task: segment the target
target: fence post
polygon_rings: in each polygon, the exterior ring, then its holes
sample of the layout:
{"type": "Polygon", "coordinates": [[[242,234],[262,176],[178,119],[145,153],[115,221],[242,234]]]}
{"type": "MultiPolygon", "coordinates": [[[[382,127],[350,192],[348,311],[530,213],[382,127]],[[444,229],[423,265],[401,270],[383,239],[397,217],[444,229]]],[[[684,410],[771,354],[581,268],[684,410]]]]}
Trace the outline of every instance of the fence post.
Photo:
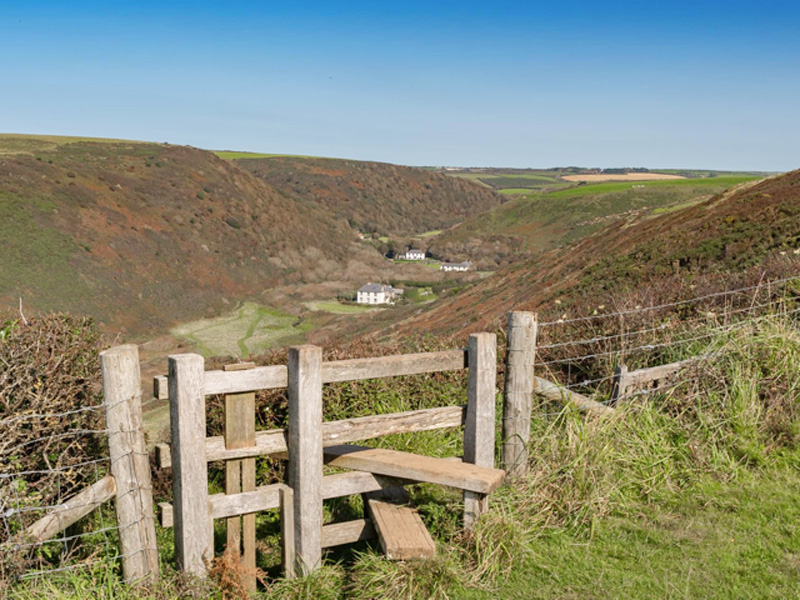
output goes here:
{"type": "Polygon", "coordinates": [[[204,578],[207,573],[206,560],[210,561],[213,557],[213,523],[209,513],[208,496],[208,477],[205,447],[206,431],[206,407],[204,391],[204,358],[194,353],[168,356],[168,370],[171,434],[171,453],[173,476],[174,533],[176,559],[179,569],[204,578]]]}
{"type": "MultiPolygon", "coordinates": [[[[237,394],[226,394],[224,398],[225,406],[225,421],[224,436],[226,449],[234,449],[256,445],[255,432],[255,392],[246,392],[237,394]]],[[[232,549],[240,556],[244,571],[242,578],[245,589],[255,591],[257,586],[256,573],[256,513],[250,513],[242,516],[237,515],[226,520],[227,547],[232,549]]],[[[256,464],[255,457],[225,461],[226,473],[225,491],[228,495],[256,490],[256,464]]],[[[239,371],[252,369],[256,366],[252,363],[238,363],[222,367],[226,371],[239,371]]]]}
{"type": "Polygon", "coordinates": [[[323,462],[322,429],[322,349],[311,344],[289,348],[288,377],[289,416],[288,435],[288,482],[293,491],[296,572],[302,576],[312,573],[321,563],[322,497],[322,470],[323,462]]]}
{"type": "MultiPolygon", "coordinates": [[[[485,467],[495,467],[495,422],[496,366],[496,335],[492,333],[470,334],[468,350],[469,380],[468,387],[468,402],[464,436],[464,461],[485,467]]],[[[488,495],[464,491],[464,528],[470,531],[479,517],[488,510],[488,495]]]]}
{"type": "Polygon", "coordinates": [[[611,403],[614,404],[618,403],[620,399],[626,395],[628,382],[627,383],[628,375],[628,367],[624,363],[614,368],[614,374],[612,382],[612,394],[611,403]]]}
{"type": "Polygon", "coordinates": [[[536,313],[518,311],[510,313],[508,321],[506,367],[503,413],[503,424],[502,465],[510,477],[522,475],[526,470],[528,458],[528,444],[530,440],[530,428],[534,382],[534,366],[538,325],[536,313]]]}
{"type": "Polygon", "coordinates": [[[141,383],[138,346],[131,344],[114,347],[100,353],[111,470],[116,486],[116,512],[120,541],[124,579],[129,583],[144,581],[154,582],[158,579],[159,569],[149,459],[144,440],[141,398],[141,383]]]}

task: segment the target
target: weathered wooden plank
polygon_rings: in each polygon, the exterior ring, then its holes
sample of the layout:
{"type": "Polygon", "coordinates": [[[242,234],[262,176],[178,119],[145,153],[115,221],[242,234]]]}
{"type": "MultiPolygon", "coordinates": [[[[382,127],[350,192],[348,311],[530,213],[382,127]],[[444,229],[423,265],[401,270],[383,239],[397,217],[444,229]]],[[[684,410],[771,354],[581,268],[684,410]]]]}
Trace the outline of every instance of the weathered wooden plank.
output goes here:
{"type": "MultiPolygon", "coordinates": [[[[401,433],[409,433],[461,426],[465,419],[466,405],[461,405],[362,417],[344,420],[324,422],[322,425],[323,443],[344,443],[369,439],[386,435],[401,433]]],[[[206,454],[208,461],[227,460],[248,457],[274,455],[288,451],[286,431],[282,429],[256,432],[256,448],[244,448],[233,450],[226,449],[223,436],[208,437],[206,441],[206,454]]],[[[156,444],[157,459],[159,468],[169,468],[171,464],[168,444],[156,444]]]]}
{"type": "Polygon", "coordinates": [[[521,476],[527,468],[531,421],[532,399],[534,384],[534,368],[538,327],[537,314],[529,312],[518,311],[509,313],[508,322],[506,367],[502,426],[503,424],[502,465],[511,477],[521,476]]]}
{"type": "MultiPolygon", "coordinates": [[[[224,433],[225,447],[229,450],[255,446],[255,392],[245,392],[237,394],[228,394],[224,396],[225,410],[225,429],[224,433]]],[[[248,591],[256,591],[256,516],[253,512],[239,516],[229,517],[226,521],[227,546],[240,555],[243,567],[242,583],[248,591]]],[[[226,461],[226,494],[255,491],[255,458],[246,458],[226,461]]],[[[237,363],[223,367],[225,372],[250,370],[256,366],[252,363],[237,363]]]]}
{"type": "Polygon", "coordinates": [[[570,390],[560,385],[539,377],[535,377],[535,383],[534,392],[547,398],[552,401],[565,402],[571,404],[580,410],[599,415],[605,415],[613,413],[614,409],[570,390]]]}
{"type": "Polygon", "coordinates": [[[93,511],[97,507],[114,497],[116,493],[115,479],[112,475],[108,475],[80,492],[67,501],[52,509],[44,516],[25,529],[22,537],[26,540],[34,542],[42,542],[52,538],[59,533],[93,511]]]}
{"type": "Polygon", "coordinates": [[[168,377],[165,375],[161,375],[153,377],[153,398],[160,400],[164,400],[168,399],[169,395],[168,384],[168,377]]]}
{"type": "Polygon", "coordinates": [[[469,463],[459,462],[385,449],[377,449],[348,445],[329,446],[324,449],[326,463],[330,465],[359,470],[392,477],[439,484],[486,494],[495,490],[502,482],[505,472],[499,469],[478,466],[469,463]]]}
{"type": "MultiPolygon", "coordinates": [[[[271,484],[257,487],[254,491],[232,494],[219,493],[208,496],[208,514],[213,519],[226,519],[234,516],[255,513],[280,507],[280,493],[282,488],[287,486],[283,484],[271,484]]],[[[159,506],[161,527],[168,528],[174,526],[174,515],[172,503],[162,502],[159,506]]]]}
{"type": "MultiPolygon", "coordinates": [[[[448,351],[324,362],[322,368],[322,382],[328,383],[458,370],[466,367],[466,358],[464,349],[448,351]]],[[[283,365],[262,366],[243,373],[235,373],[223,371],[208,371],[205,375],[204,391],[206,395],[235,393],[287,387],[288,379],[287,367],[283,365]]],[[[167,397],[165,390],[166,381],[164,376],[157,376],[154,380],[154,396],[162,399],[167,397]]]]}
{"type": "Polygon", "coordinates": [[[281,552],[284,577],[290,579],[295,577],[296,558],[295,549],[294,496],[293,489],[283,484],[279,491],[279,496],[281,515],[281,552]]]}
{"type": "Polygon", "coordinates": [[[273,365],[253,368],[243,371],[209,371],[205,373],[204,384],[204,391],[205,395],[240,393],[265,389],[275,389],[287,387],[288,378],[286,365],[273,365]]]}
{"type": "Polygon", "coordinates": [[[290,348],[288,385],[289,407],[288,447],[290,459],[288,465],[288,482],[294,493],[294,511],[296,572],[305,576],[317,569],[321,563],[322,495],[322,379],[321,375],[322,355],[320,347],[305,345],[290,348]]]}
{"type": "Polygon", "coordinates": [[[416,510],[406,505],[408,496],[404,489],[396,487],[364,495],[365,505],[386,556],[391,560],[403,560],[429,558],[435,556],[435,544],[416,510]]]}
{"type": "Polygon", "coordinates": [[[465,368],[465,350],[447,351],[399,355],[361,359],[355,359],[325,362],[322,366],[322,379],[324,383],[328,383],[408,375],[457,370],[465,368]]]}
{"type": "Polygon", "coordinates": [[[371,519],[357,519],[350,521],[326,525],[322,527],[322,547],[326,548],[349,544],[364,540],[373,538],[377,535],[371,519]]]}
{"type": "Polygon", "coordinates": [[[100,353],[106,421],[109,446],[110,468],[117,487],[116,502],[116,511],[125,580],[130,583],[146,580],[152,583],[158,578],[159,568],[149,461],[144,439],[141,397],[142,393],[138,349],[136,345],[130,344],[112,348],[100,353]]]}
{"type": "MultiPolygon", "coordinates": [[[[469,367],[468,404],[464,436],[464,462],[483,467],[494,468],[495,434],[495,422],[496,366],[496,335],[492,333],[476,333],[469,336],[469,367]]],[[[478,518],[488,510],[488,496],[467,490],[464,494],[464,528],[470,531],[478,518]]]]}
{"type": "Polygon", "coordinates": [[[691,362],[697,359],[688,359],[681,361],[632,371],[628,372],[627,376],[628,386],[634,386],[643,385],[666,378],[674,374],[691,362]]]}
{"type": "Polygon", "coordinates": [[[176,560],[180,569],[201,577],[207,576],[207,562],[213,558],[213,527],[209,511],[207,462],[205,454],[206,422],[205,395],[203,390],[204,374],[204,357],[195,354],[169,355],[169,388],[171,427],[171,454],[173,473],[173,486],[176,560]]]}

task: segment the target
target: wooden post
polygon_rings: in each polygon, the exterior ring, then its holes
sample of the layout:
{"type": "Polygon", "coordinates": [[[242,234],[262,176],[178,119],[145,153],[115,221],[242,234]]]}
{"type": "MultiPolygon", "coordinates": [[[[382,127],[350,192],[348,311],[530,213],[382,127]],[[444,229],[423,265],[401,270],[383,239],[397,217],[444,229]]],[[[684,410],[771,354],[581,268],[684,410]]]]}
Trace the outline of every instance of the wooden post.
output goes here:
{"type": "MultiPolygon", "coordinates": [[[[255,392],[225,395],[225,429],[224,436],[226,449],[236,449],[256,445],[255,436],[255,392]]],[[[226,521],[227,546],[235,549],[236,554],[241,556],[244,569],[243,584],[248,591],[255,591],[257,586],[256,571],[256,513],[251,513],[241,516],[230,517],[226,521]]],[[[226,461],[226,479],[225,490],[226,494],[254,491],[256,487],[256,472],[255,457],[226,461]]],[[[224,371],[239,371],[252,369],[256,366],[252,363],[239,363],[225,366],[224,371]]]]}
{"type": "Polygon", "coordinates": [[[534,367],[538,324],[536,314],[529,312],[511,312],[508,321],[506,371],[503,413],[503,427],[502,464],[508,475],[512,477],[522,475],[527,468],[528,446],[530,439],[530,426],[534,385],[534,367]]]}
{"type": "MultiPolygon", "coordinates": [[[[469,336],[469,368],[468,401],[464,438],[464,461],[485,467],[494,467],[495,437],[496,350],[496,335],[491,333],[477,333],[469,336]]],[[[488,510],[488,495],[465,491],[464,496],[465,511],[464,516],[465,529],[471,530],[479,516],[488,510]]]]}
{"type": "Polygon", "coordinates": [[[284,578],[291,579],[295,577],[295,567],[296,563],[295,550],[295,540],[294,536],[295,532],[294,515],[294,498],[292,488],[284,486],[279,490],[280,498],[280,508],[282,545],[281,549],[284,578]]]}
{"type": "Polygon", "coordinates": [[[618,403],[620,399],[623,399],[627,391],[628,381],[628,369],[627,365],[623,364],[615,367],[612,385],[612,394],[611,403],[614,405],[618,403]]]}
{"type": "Polygon", "coordinates": [[[322,469],[323,463],[322,440],[322,357],[321,348],[311,345],[305,345],[290,348],[288,367],[289,424],[288,429],[288,448],[289,452],[288,481],[294,495],[294,515],[296,571],[301,577],[312,573],[321,563],[322,497],[322,469]]]}
{"type": "Polygon", "coordinates": [[[173,491],[175,552],[178,568],[200,577],[207,576],[206,561],[213,559],[213,523],[209,513],[208,494],[208,479],[205,444],[206,434],[206,407],[204,391],[204,358],[194,353],[168,356],[169,372],[168,376],[169,388],[171,431],[171,459],[173,471],[173,491]]]}
{"type": "Polygon", "coordinates": [[[114,347],[100,354],[111,470],[117,490],[116,499],[117,522],[119,531],[124,579],[130,583],[145,581],[153,582],[158,579],[159,569],[149,459],[144,440],[141,398],[141,383],[138,348],[133,344],[114,347]]]}

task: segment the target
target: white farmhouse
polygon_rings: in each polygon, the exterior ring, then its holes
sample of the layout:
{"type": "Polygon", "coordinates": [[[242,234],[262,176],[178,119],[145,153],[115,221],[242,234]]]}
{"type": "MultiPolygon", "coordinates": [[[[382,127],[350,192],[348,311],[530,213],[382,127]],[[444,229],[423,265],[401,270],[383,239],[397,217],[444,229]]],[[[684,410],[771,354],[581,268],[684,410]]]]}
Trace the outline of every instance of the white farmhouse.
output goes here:
{"type": "Polygon", "coordinates": [[[389,285],[374,283],[369,282],[357,290],[357,303],[368,304],[393,304],[396,298],[403,293],[403,289],[394,288],[389,285]]]}
{"type": "Polygon", "coordinates": [[[467,271],[471,269],[474,265],[471,261],[466,261],[459,263],[455,263],[445,262],[441,263],[440,269],[444,271],[467,271]]]}
{"type": "Polygon", "coordinates": [[[403,260],[425,260],[425,252],[421,250],[415,249],[410,249],[403,253],[399,254],[396,258],[403,260]]]}

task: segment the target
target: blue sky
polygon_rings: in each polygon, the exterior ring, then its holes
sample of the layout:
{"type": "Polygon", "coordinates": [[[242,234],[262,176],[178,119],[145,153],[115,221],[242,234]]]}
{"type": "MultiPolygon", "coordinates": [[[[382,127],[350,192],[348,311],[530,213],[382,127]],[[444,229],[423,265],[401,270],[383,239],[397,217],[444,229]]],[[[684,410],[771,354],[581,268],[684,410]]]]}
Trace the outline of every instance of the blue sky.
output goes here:
{"type": "Polygon", "coordinates": [[[227,2],[0,2],[0,131],[142,139],[213,148],[371,159],[417,165],[507,166],[629,166],[785,170],[800,166],[800,1],[586,2],[227,2]]]}

